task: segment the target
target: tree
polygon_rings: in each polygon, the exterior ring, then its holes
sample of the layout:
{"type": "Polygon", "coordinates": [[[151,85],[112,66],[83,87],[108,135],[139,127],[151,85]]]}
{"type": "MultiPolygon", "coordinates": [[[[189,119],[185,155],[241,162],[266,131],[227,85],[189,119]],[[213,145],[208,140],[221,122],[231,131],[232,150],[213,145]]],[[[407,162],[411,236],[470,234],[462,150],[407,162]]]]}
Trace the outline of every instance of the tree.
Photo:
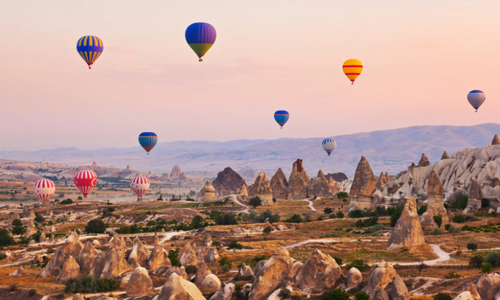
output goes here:
{"type": "Polygon", "coordinates": [[[337,194],[337,198],[340,199],[344,199],[348,197],[348,193],[346,192],[338,192],[337,194]]]}
{"type": "Polygon", "coordinates": [[[344,213],[340,211],[339,212],[338,211],[336,215],[337,217],[338,218],[344,218],[344,213]]]}
{"type": "Polygon", "coordinates": [[[473,267],[480,268],[482,264],[485,260],[483,256],[480,254],[475,254],[475,255],[471,257],[469,262],[469,266],[473,267]]]}
{"type": "Polygon", "coordinates": [[[232,248],[234,252],[237,249],[241,250],[243,246],[237,241],[233,241],[228,245],[228,249],[231,250],[232,248]]]}
{"type": "Polygon", "coordinates": [[[15,219],[12,221],[12,225],[15,226],[21,226],[23,225],[21,220],[19,219],[15,219]]]}
{"type": "Polygon", "coordinates": [[[272,228],[269,226],[268,226],[264,228],[263,231],[264,234],[268,235],[272,232],[272,228]]]}
{"type": "Polygon", "coordinates": [[[494,268],[500,267],[500,251],[498,250],[494,250],[485,258],[485,262],[488,263],[490,263],[494,268]]]}
{"type": "Polygon", "coordinates": [[[43,223],[45,219],[44,218],[41,214],[37,213],[35,213],[35,216],[34,221],[38,223],[43,223]]]}
{"type": "Polygon", "coordinates": [[[250,205],[254,207],[254,210],[257,206],[261,206],[262,204],[262,199],[261,201],[260,197],[256,196],[252,198],[251,198],[249,202],[249,206],[250,205]]]}
{"type": "Polygon", "coordinates": [[[175,249],[171,248],[173,249],[169,250],[168,257],[171,262],[172,266],[179,266],[180,264],[178,257],[179,249],[175,249]]]}
{"type": "Polygon", "coordinates": [[[421,276],[421,272],[428,267],[425,263],[422,262],[422,263],[418,265],[419,276],[420,274],[421,276]]]}
{"type": "Polygon", "coordinates": [[[191,227],[194,227],[192,228],[197,229],[205,227],[205,224],[203,218],[200,216],[198,215],[194,217],[191,222],[191,227]]]}
{"type": "Polygon", "coordinates": [[[368,264],[366,264],[364,260],[358,259],[354,259],[352,262],[346,265],[346,269],[348,270],[354,267],[355,268],[356,268],[361,272],[367,271],[370,268],[368,264]]]}
{"type": "Polygon", "coordinates": [[[423,205],[419,207],[417,211],[418,215],[421,215],[427,211],[427,206],[423,205]]]}
{"type": "Polygon", "coordinates": [[[15,244],[15,242],[13,238],[10,234],[8,230],[3,228],[0,228],[0,247],[3,247],[15,244]]]}
{"type": "Polygon", "coordinates": [[[106,224],[100,219],[93,219],[88,222],[86,228],[85,226],[85,231],[88,233],[104,233],[106,229],[106,224]]]}
{"type": "Polygon", "coordinates": [[[440,228],[442,224],[442,216],[440,215],[435,215],[437,216],[433,216],[434,223],[435,222],[438,226],[438,228],[440,228]]]}
{"type": "Polygon", "coordinates": [[[325,208],[324,211],[325,214],[328,215],[332,213],[333,212],[332,208],[325,208]]]}
{"type": "Polygon", "coordinates": [[[302,218],[298,214],[294,214],[293,216],[286,220],[285,221],[285,222],[294,223],[300,223],[302,222],[302,218]]]}
{"type": "Polygon", "coordinates": [[[331,291],[324,292],[321,297],[322,300],[349,300],[350,296],[344,289],[340,288],[337,288],[331,291]]]}
{"type": "Polygon", "coordinates": [[[395,209],[395,210],[391,215],[391,227],[394,227],[399,219],[402,213],[402,208],[399,207],[395,209]]]}
{"type": "Polygon", "coordinates": [[[481,267],[482,271],[482,273],[491,273],[493,272],[493,268],[491,264],[489,263],[482,263],[481,267]]]}
{"type": "Polygon", "coordinates": [[[22,226],[16,226],[12,229],[12,233],[15,235],[21,235],[25,233],[26,233],[26,227],[22,226]]]}
{"type": "Polygon", "coordinates": [[[363,291],[357,291],[359,292],[355,293],[354,298],[355,296],[355,300],[368,300],[370,296],[369,294],[363,291]]]}
{"type": "Polygon", "coordinates": [[[467,249],[472,251],[476,251],[478,247],[476,243],[471,242],[467,244],[467,249]]]}

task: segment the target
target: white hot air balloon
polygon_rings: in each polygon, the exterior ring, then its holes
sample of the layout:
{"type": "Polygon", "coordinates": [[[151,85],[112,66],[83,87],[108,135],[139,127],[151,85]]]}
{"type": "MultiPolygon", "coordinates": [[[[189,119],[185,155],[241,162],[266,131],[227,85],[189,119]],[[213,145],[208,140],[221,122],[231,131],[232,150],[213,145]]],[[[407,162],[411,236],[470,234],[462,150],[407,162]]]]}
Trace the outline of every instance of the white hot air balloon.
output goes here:
{"type": "Polygon", "coordinates": [[[37,181],[36,181],[33,186],[33,191],[34,193],[42,203],[42,204],[49,200],[51,197],[55,192],[55,184],[51,180],[45,179],[41,179],[37,181]]]}
{"type": "Polygon", "coordinates": [[[467,98],[470,104],[475,108],[476,111],[476,113],[479,108],[484,102],[486,97],[484,92],[480,90],[473,90],[469,92],[467,98]]]}
{"type": "Polygon", "coordinates": [[[327,138],[322,141],[322,143],[323,149],[328,153],[328,157],[334,151],[337,145],[335,141],[336,140],[334,140],[330,138],[327,138]]]}
{"type": "Polygon", "coordinates": [[[138,176],[134,178],[133,178],[131,182],[131,187],[132,189],[138,197],[138,198],[142,200],[142,198],[144,195],[148,190],[150,186],[150,182],[149,182],[148,178],[147,178],[143,176],[138,176]]]}

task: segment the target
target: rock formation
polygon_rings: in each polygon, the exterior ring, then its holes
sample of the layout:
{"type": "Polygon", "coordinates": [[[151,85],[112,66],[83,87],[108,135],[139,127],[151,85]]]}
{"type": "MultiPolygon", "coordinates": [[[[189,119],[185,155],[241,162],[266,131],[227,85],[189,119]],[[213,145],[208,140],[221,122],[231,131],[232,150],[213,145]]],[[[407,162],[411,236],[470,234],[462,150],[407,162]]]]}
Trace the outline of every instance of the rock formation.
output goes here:
{"type": "Polygon", "coordinates": [[[18,266],[20,267],[13,272],[8,275],[10,276],[20,276],[24,275],[24,270],[22,266],[18,266]]]}
{"type": "Polygon", "coordinates": [[[449,159],[450,158],[447,152],[448,151],[444,151],[442,155],[441,160],[445,159],[449,159]]]}
{"type": "Polygon", "coordinates": [[[293,168],[291,173],[289,179],[287,190],[287,199],[303,199],[309,197],[309,190],[310,180],[304,168],[303,169],[302,159],[297,159],[293,164],[293,168]]]}
{"type": "Polygon", "coordinates": [[[330,188],[329,183],[325,177],[322,170],[319,170],[317,177],[312,180],[310,187],[310,192],[313,196],[318,197],[327,197],[332,195],[331,189],[330,188]]]}
{"type": "Polygon", "coordinates": [[[387,250],[393,250],[398,249],[404,247],[413,247],[425,244],[425,240],[419,219],[419,216],[417,212],[417,206],[415,198],[410,198],[406,203],[399,219],[396,224],[388,241],[387,250]]]}
{"type": "Polygon", "coordinates": [[[247,264],[243,263],[242,264],[238,271],[238,278],[252,278],[253,280],[254,274],[254,273],[251,267],[246,265],[247,264]]]}
{"type": "Polygon", "coordinates": [[[360,271],[357,268],[353,267],[350,269],[349,270],[347,278],[347,284],[346,284],[348,289],[351,288],[358,286],[362,281],[362,275],[360,271]]]}
{"type": "Polygon", "coordinates": [[[215,189],[212,184],[209,180],[206,180],[205,184],[203,188],[203,201],[210,201],[214,199],[215,197],[215,189]]]}
{"type": "Polygon", "coordinates": [[[446,209],[444,207],[443,193],[444,193],[441,181],[435,171],[433,170],[427,179],[427,187],[428,203],[427,210],[420,218],[421,225],[425,226],[429,226],[434,224],[433,216],[441,215],[443,225],[449,221],[446,209]]]}
{"type": "Polygon", "coordinates": [[[214,293],[218,291],[221,287],[221,283],[219,278],[214,274],[208,274],[204,279],[201,285],[200,290],[201,292],[206,293],[214,293]]]}
{"type": "Polygon", "coordinates": [[[213,182],[213,186],[216,192],[215,192],[217,197],[221,197],[236,194],[248,195],[247,188],[246,184],[242,177],[229,167],[226,167],[223,171],[218,173],[217,178],[213,182]]]}
{"type": "Polygon", "coordinates": [[[454,300],[481,300],[481,297],[477,290],[475,285],[473,283],[469,282],[464,285],[464,291],[457,296],[454,300]]]}
{"type": "Polygon", "coordinates": [[[430,165],[430,162],[427,156],[426,156],[423,152],[420,160],[418,164],[418,167],[425,167],[430,165]]]}
{"type": "Polygon", "coordinates": [[[471,178],[469,197],[467,205],[467,207],[463,212],[463,214],[467,214],[469,212],[475,212],[481,208],[481,201],[483,197],[480,185],[479,184],[475,178],[471,178]]]}
{"type": "Polygon", "coordinates": [[[384,288],[393,281],[397,274],[397,273],[391,264],[383,262],[378,265],[378,267],[374,269],[370,272],[368,281],[367,292],[370,293],[375,290],[379,288],[384,288]]]}
{"type": "Polygon", "coordinates": [[[64,263],[69,257],[69,256],[78,257],[80,253],[83,248],[83,244],[81,243],[77,234],[74,231],[67,239],[64,245],[60,246],[56,251],[53,256],[40,275],[41,277],[58,276],[62,268],[64,263]]]}
{"type": "Polygon", "coordinates": [[[319,293],[328,289],[333,288],[335,284],[342,274],[341,268],[331,256],[327,254],[324,254],[320,251],[316,249],[311,254],[309,258],[300,269],[295,278],[295,284],[304,292],[308,294],[315,293],[319,293]]]}
{"type": "Polygon", "coordinates": [[[409,300],[409,293],[407,288],[400,276],[396,272],[392,265],[384,262],[382,262],[376,268],[371,271],[369,275],[368,283],[366,290],[370,295],[370,299],[403,300],[409,300]]]}
{"type": "Polygon", "coordinates": [[[192,265],[196,266],[198,261],[197,258],[196,253],[191,246],[192,245],[188,242],[179,254],[179,261],[182,266],[188,266],[192,265]]]}
{"type": "Polygon", "coordinates": [[[142,266],[147,266],[150,255],[150,252],[144,244],[142,244],[142,243],[138,237],[134,238],[134,243],[130,254],[128,258],[128,263],[131,264],[133,260],[136,260],[138,264],[142,266]]]}
{"type": "Polygon", "coordinates": [[[40,235],[39,239],[39,243],[44,243],[46,240],[46,236],[45,232],[42,232],[40,235]]]}
{"type": "Polygon", "coordinates": [[[146,269],[142,267],[139,267],[135,269],[130,278],[126,288],[126,292],[127,296],[133,296],[151,294],[155,294],[155,292],[152,281],[146,269]]]}
{"type": "Polygon", "coordinates": [[[165,284],[162,288],[157,300],[206,300],[206,299],[198,288],[192,283],[180,277],[176,273],[172,273],[165,284]]]}
{"type": "Polygon", "coordinates": [[[363,155],[356,169],[355,174],[351,188],[350,193],[350,197],[356,197],[360,198],[364,197],[367,198],[371,197],[377,183],[377,181],[369,164],[366,158],[363,155]]]}
{"type": "Polygon", "coordinates": [[[410,299],[409,293],[407,288],[404,282],[400,276],[396,275],[393,281],[390,285],[389,291],[388,292],[389,298],[392,300],[406,300],[410,299]]]}
{"type": "Polygon", "coordinates": [[[171,266],[171,262],[168,257],[168,254],[160,244],[158,240],[156,238],[155,243],[147,264],[149,269],[152,270],[156,269],[163,266],[171,266]]]}
{"type": "Polygon", "coordinates": [[[101,252],[97,257],[92,268],[91,273],[98,279],[107,278],[111,278],[119,276],[125,272],[130,270],[130,266],[125,259],[125,254],[123,250],[119,247],[119,242],[113,243],[111,247],[105,252],[101,252]]]}
{"type": "Polygon", "coordinates": [[[197,261],[202,261],[207,264],[211,264],[215,262],[219,257],[218,250],[214,247],[212,247],[212,243],[211,236],[207,235],[202,245],[196,251],[196,255],[197,261]]]}
{"type": "Polygon", "coordinates": [[[71,278],[78,277],[80,269],[80,267],[74,258],[70,255],[65,261],[61,271],[59,275],[56,280],[58,282],[64,282],[68,279],[71,278]]]}
{"type": "Polygon", "coordinates": [[[72,299],[73,300],[85,300],[85,299],[82,295],[78,294],[75,294],[72,299]]]}
{"type": "Polygon", "coordinates": [[[184,179],[185,177],[184,173],[182,172],[181,171],[180,167],[176,164],[172,169],[170,176],[171,179],[184,179]]]}
{"type": "Polygon", "coordinates": [[[252,286],[249,296],[249,300],[258,300],[267,298],[274,291],[286,280],[292,275],[291,268],[295,261],[293,258],[289,257],[288,251],[284,248],[281,248],[274,252],[272,257],[264,264],[258,273],[255,274],[256,278],[252,286]]]}
{"type": "Polygon", "coordinates": [[[92,245],[95,247],[97,247],[101,246],[100,242],[96,239],[92,241],[92,245]]]}
{"type": "Polygon", "coordinates": [[[270,183],[273,197],[277,199],[285,199],[287,198],[287,194],[288,182],[286,178],[284,173],[280,167],[271,179],[270,183]]]}
{"type": "Polygon", "coordinates": [[[79,276],[84,276],[88,274],[92,268],[95,261],[99,253],[89,241],[88,240],[85,246],[82,251],[81,251],[77,261],[80,267],[79,276]]]}
{"type": "Polygon", "coordinates": [[[500,274],[494,273],[484,273],[480,278],[476,284],[477,290],[482,300],[493,300],[498,299],[499,295],[500,287],[500,274]]]}
{"type": "Polygon", "coordinates": [[[336,182],[341,182],[347,180],[349,180],[348,179],[347,175],[341,172],[336,172],[338,173],[329,173],[325,175],[325,177],[328,181],[330,178],[332,179],[336,182]]]}
{"type": "Polygon", "coordinates": [[[328,184],[330,191],[332,195],[336,195],[338,193],[342,191],[341,185],[337,182],[331,177],[328,180],[328,184]]]}
{"type": "Polygon", "coordinates": [[[262,201],[262,205],[264,206],[273,205],[273,195],[271,187],[271,184],[265,172],[260,172],[253,185],[252,186],[252,194],[259,197],[262,201]]]}
{"type": "Polygon", "coordinates": [[[197,267],[197,269],[194,282],[196,286],[200,288],[206,276],[207,276],[210,274],[212,274],[207,265],[203,262],[198,262],[197,267]]]}
{"type": "Polygon", "coordinates": [[[209,299],[212,300],[232,300],[233,298],[232,296],[236,289],[234,284],[232,283],[228,283],[223,285],[222,285],[220,289],[209,299]]]}
{"type": "Polygon", "coordinates": [[[492,141],[491,145],[498,145],[500,144],[500,140],[498,136],[497,135],[496,133],[492,141]]]}

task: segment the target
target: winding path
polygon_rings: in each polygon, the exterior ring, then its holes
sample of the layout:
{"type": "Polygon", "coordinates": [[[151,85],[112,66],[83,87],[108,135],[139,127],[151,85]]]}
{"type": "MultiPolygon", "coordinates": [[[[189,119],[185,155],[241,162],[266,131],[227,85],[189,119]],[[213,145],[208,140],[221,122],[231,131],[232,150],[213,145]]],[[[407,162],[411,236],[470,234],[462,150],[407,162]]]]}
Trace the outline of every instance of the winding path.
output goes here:
{"type": "Polygon", "coordinates": [[[242,212],[249,213],[250,213],[249,208],[245,205],[243,204],[238,200],[236,195],[231,195],[228,197],[232,197],[232,201],[237,204],[245,208],[242,212]]]}
{"type": "Polygon", "coordinates": [[[309,208],[314,211],[316,211],[316,210],[313,206],[313,202],[311,200],[305,199],[305,201],[309,202],[309,208]]]}

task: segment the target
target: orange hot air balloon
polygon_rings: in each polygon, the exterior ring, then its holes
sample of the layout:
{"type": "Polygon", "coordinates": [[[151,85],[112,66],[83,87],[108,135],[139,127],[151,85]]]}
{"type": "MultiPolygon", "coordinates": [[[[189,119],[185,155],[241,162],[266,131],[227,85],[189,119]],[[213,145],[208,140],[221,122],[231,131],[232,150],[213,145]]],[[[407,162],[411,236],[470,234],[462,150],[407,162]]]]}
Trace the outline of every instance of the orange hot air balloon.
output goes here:
{"type": "Polygon", "coordinates": [[[343,67],[343,71],[350,81],[354,84],[354,82],[361,73],[363,69],[363,65],[362,64],[359,60],[355,59],[349,59],[344,62],[343,67]]]}

